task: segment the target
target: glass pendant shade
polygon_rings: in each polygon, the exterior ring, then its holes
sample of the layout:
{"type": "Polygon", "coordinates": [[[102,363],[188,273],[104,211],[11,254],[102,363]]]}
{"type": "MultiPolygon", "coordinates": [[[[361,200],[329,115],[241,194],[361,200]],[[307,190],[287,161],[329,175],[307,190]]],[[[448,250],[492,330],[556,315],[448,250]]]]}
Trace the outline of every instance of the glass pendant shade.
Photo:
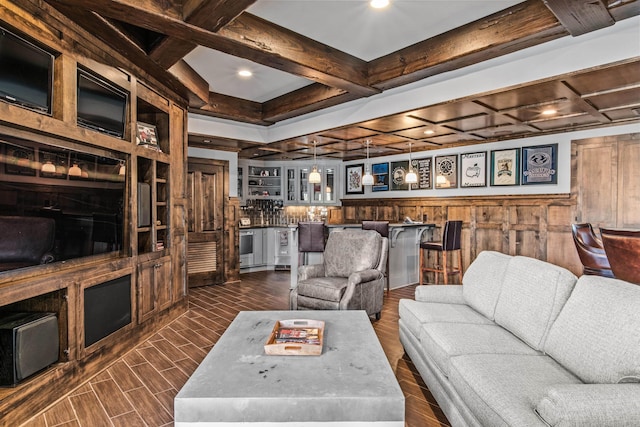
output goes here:
{"type": "Polygon", "coordinates": [[[314,165],[310,174],[309,175],[308,182],[312,184],[316,184],[321,182],[321,176],[316,165],[314,165]]]}
{"type": "Polygon", "coordinates": [[[80,167],[78,167],[78,165],[74,163],[72,167],[70,168],[69,169],[69,173],[68,171],[69,176],[75,176],[77,177],[82,175],[82,171],[80,167]]]}
{"type": "Polygon", "coordinates": [[[56,172],[56,168],[55,165],[53,165],[51,161],[47,161],[47,162],[43,164],[41,168],[41,172],[51,173],[55,173],[56,172]]]}
{"type": "Polygon", "coordinates": [[[374,184],[374,180],[372,175],[370,171],[366,171],[362,178],[362,184],[366,186],[370,186],[374,184]]]}
{"type": "Polygon", "coordinates": [[[417,183],[418,181],[417,174],[410,168],[408,172],[405,176],[405,182],[410,184],[417,183]]]}
{"type": "Polygon", "coordinates": [[[120,176],[124,176],[126,173],[126,167],[124,163],[121,163],[119,169],[119,174],[120,176]]]}

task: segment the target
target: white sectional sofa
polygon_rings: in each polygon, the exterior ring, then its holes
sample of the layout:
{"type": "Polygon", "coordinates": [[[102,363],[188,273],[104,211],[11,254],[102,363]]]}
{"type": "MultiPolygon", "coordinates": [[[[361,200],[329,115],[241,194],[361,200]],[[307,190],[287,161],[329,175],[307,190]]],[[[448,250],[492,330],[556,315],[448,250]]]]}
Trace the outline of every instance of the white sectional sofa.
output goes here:
{"type": "Polygon", "coordinates": [[[465,273],[462,285],[433,285],[416,287],[415,300],[402,299],[399,306],[400,341],[453,426],[521,427],[530,426],[583,426],[640,427],[640,286],[619,280],[593,276],[583,276],[578,279],[569,271],[549,263],[530,258],[485,251],[480,254],[465,273]]]}

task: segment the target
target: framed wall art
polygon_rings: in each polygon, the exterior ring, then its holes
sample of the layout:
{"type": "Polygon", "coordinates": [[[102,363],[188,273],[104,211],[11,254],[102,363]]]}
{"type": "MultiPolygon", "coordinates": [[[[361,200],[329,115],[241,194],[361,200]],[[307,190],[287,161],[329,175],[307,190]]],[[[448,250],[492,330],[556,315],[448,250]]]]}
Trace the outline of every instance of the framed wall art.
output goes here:
{"type": "Polygon", "coordinates": [[[149,124],[141,122],[137,122],[136,144],[140,145],[160,151],[158,143],[157,134],[157,130],[156,126],[149,124]]]}
{"type": "Polygon", "coordinates": [[[520,148],[515,148],[513,149],[497,150],[491,151],[490,184],[492,186],[510,186],[519,185],[520,173],[520,148]]]}
{"type": "Polygon", "coordinates": [[[523,185],[536,184],[557,184],[557,158],[558,144],[550,144],[550,145],[522,147],[522,175],[521,179],[523,185]]]}
{"type": "Polygon", "coordinates": [[[6,144],[6,154],[5,173],[12,175],[17,175],[36,176],[35,150],[31,147],[27,147],[11,144],[6,144]]]}
{"type": "Polygon", "coordinates": [[[390,189],[399,191],[408,190],[409,186],[405,181],[405,177],[408,170],[409,161],[403,161],[391,162],[391,178],[390,189]]]}
{"type": "Polygon", "coordinates": [[[418,177],[418,183],[412,185],[412,189],[432,189],[432,157],[427,158],[419,159],[412,159],[412,166],[418,177]]]}
{"type": "Polygon", "coordinates": [[[389,191],[389,163],[378,163],[372,165],[372,174],[374,179],[374,183],[372,187],[372,192],[385,191],[389,191]]]}
{"type": "Polygon", "coordinates": [[[439,189],[458,188],[457,174],[458,176],[457,167],[457,155],[448,155],[446,156],[439,156],[435,157],[435,188],[439,189]]]}
{"type": "Polygon", "coordinates": [[[486,187],[486,176],[487,152],[477,152],[475,153],[465,153],[460,155],[460,188],[477,187],[486,187]]]}
{"type": "Polygon", "coordinates": [[[362,180],[364,165],[362,164],[355,165],[346,166],[346,171],[345,175],[346,179],[346,183],[345,194],[360,194],[364,193],[364,189],[362,184],[362,180]]]}

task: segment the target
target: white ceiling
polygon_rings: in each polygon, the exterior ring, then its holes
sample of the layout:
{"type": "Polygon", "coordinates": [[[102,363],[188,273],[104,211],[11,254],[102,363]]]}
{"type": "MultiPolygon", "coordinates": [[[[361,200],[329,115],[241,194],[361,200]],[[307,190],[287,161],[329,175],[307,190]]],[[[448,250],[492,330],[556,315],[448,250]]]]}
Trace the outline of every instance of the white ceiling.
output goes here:
{"type": "MultiPolygon", "coordinates": [[[[369,7],[368,0],[259,0],[246,11],[266,20],[366,61],[370,61],[434,36],[520,3],[520,1],[506,0],[483,1],[475,0],[393,0],[385,10],[376,10],[369,7]]],[[[308,85],[313,81],[199,46],[185,57],[185,61],[209,83],[210,91],[257,102],[263,102],[308,85]],[[252,78],[240,78],[236,72],[243,67],[253,72],[252,78]]]]}

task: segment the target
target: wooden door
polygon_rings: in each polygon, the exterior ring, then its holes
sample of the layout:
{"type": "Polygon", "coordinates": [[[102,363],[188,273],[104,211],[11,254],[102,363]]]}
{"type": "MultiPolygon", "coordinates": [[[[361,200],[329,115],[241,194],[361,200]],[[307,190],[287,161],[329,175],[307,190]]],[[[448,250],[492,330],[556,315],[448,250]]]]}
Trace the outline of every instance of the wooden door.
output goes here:
{"type": "Polygon", "coordinates": [[[188,285],[192,287],[224,283],[224,244],[223,240],[224,220],[224,215],[227,191],[225,187],[225,163],[213,160],[207,161],[203,159],[189,159],[187,181],[187,197],[189,201],[188,220],[188,285]]]}
{"type": "Polygon", "coordinates": [[[636,229],[640,228],[640,169],[640,134],[634,134],[577,141],[576,179],[577,203],[576,222],[590,222],[596,227],[636,229]]]}

